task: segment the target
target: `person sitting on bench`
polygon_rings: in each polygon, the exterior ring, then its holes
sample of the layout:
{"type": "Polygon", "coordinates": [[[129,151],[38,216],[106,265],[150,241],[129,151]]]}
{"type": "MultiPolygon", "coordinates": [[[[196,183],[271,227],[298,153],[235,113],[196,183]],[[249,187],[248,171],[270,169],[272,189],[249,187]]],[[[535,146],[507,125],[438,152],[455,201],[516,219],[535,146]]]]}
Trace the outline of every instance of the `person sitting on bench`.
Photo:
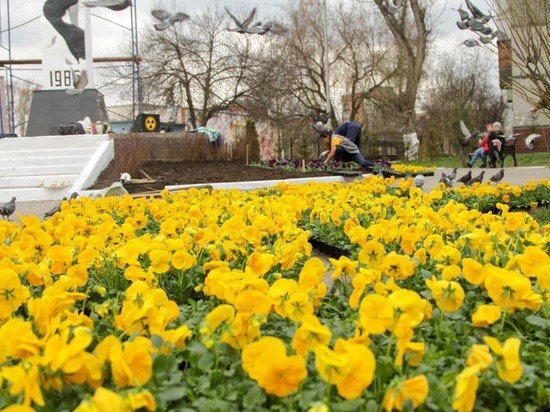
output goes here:
{"type": "Polygon", "coordinates": [[[505,137],[502,131],[502,124],[499,122],[494,122],[492,126],[493,130],[489,134],[489,155],[490,159],[489,168],[496,168],[496,162],[502,160],[501,151],[504,146],[505,142],[505,137]]]}
{"type": "Polygon", "coordinates": [[[491,122],[486,125],[486,131],[482,137],[479,142],[479,146],[473,154],[470,160],[465,165],[470,168],[475,165],[477,159],[481,158],[482,161],[481,168],[485,168],[487,165],[487,155],[489,152],[489,133],[493,130],[491,122]]]}

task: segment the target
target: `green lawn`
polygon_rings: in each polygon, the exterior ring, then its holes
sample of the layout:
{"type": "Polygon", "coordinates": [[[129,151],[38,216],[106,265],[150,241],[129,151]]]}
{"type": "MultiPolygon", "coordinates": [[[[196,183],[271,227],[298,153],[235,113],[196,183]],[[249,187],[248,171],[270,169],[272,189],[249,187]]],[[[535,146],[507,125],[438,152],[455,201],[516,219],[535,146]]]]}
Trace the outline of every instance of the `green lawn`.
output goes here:
{"type": "MultiPolygon", "coordinates": [[[[463,167],[463,165],[459,156],[453,156],[449,157],[442,156],[438,157],[434,157],[429,159],[424,159],[409,162],[399,161],[399,163],[410,164],[422,166],[433,166],[446,168],[463,167]]],[[[517,163],[519,167],[536,166],[550,166],[550,153],[538,152],[536,153],[516,154],[517,163]]],[[[505,160],[505,167],[513,166],[513,160],[509,155],[505,160]]]]}

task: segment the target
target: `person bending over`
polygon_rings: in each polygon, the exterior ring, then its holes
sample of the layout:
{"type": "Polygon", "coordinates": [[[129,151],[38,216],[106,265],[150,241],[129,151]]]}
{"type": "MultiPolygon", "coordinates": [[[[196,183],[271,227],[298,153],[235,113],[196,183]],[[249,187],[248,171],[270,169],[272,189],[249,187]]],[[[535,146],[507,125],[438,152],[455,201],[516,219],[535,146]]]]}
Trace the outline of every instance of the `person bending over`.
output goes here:
{"type": "Polygon", "coordinates": [[[339,136],[343,136],[352,142],[360,148],[361,146],[361,136],[362,130],[361,126],[358,122],[351,120],[353,121],[347,121],[341,124],[335,129],[333,133],[339,136]]]}
{"type": "Polygon", "coordinates": [[[333,159],[345,162],[353,161],[368,171],[372,171],[375,163],[364,158],[360,151],[358,146],[350,140],[343,136],[336,133],[336,131],[333,133],[328,129],[319,134],[324,143],[329,147],[329,151],[323,163],[326,164],[333,159]]]}

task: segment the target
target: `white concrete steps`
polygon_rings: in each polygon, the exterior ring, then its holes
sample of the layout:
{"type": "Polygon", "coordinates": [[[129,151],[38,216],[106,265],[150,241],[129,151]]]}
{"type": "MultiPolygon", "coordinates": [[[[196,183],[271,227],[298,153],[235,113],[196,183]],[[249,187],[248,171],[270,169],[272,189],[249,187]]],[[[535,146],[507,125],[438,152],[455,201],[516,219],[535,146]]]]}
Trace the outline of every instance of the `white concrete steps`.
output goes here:
{"type": "Polygon", "coordinates": [[[13,195],[20,201],[59,200],[73,192],[79,192],[93,184],[99,175],[107,166],[114,157],[114,145],[112,139],[107,135],[72,135],[68,136],[54,136],[7,138],[0,139],[0,203],[9,200],[13,195]]]}
{"type": "MultiPolygon", "coordinates": [[[[48,175],[54,175],[58,173],[59,165],[25,165],[21,166],[20,164],[7,165],[2,161],[3,166],[0,166],[0,180],[2,177],[15,176],[25,176],[48,175]]],[[[88,159],[88,156],[81,156],[85,161],[81,163],[70,164],[64,165],[64,172],[71,174],[79,174],[88,159]]]]}

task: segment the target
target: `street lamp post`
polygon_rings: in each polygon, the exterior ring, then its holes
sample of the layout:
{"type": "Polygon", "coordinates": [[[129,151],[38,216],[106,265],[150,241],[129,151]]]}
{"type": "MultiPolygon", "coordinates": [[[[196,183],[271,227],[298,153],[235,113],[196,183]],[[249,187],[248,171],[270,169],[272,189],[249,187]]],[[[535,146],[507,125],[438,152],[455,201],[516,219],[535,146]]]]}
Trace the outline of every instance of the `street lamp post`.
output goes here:
{"type": "Polygon", "coordinates": [[[142,98],[141,81],[139,63],[138,59],[139,51],[138,35],[137,24],[137,0],[134,0],[133,5],[131,8],[132,48],[133,59],[132,63],[133,81],[133,111],[134,109],[133,117],[135,120],[136,114],[135,115],[136,99],[137,101],[137,112],[140,113],[142,112],[142,98]]]}
{"type": "Polygon", "coordinates": [[[330,95],[329,80],[329,66],[328,43],[328,26],[327,7],[326,0],[322,0],[323,26],[323,46],[324,54],[323,52],[324,68],[324,80],[325,84],[326,106],[326,113],[329,118],[329,124],[331,119],[330,114],[332,110],[331,105],[330,95]]]}

